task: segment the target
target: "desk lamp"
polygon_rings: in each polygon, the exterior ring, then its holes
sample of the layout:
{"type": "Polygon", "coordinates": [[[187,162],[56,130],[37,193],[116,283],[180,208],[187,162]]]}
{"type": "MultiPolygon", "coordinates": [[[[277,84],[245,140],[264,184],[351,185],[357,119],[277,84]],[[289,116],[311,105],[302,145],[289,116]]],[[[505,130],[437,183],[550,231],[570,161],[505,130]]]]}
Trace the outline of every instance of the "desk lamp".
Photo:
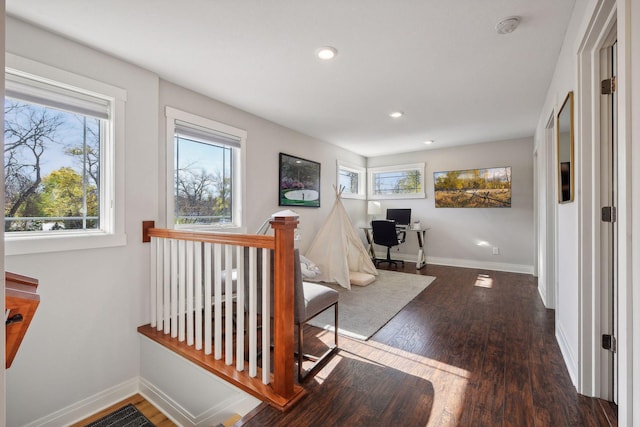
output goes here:
{"type": "Polygon", "coordinates": [[[378,215],[382,213],[381,205],[380,201],[368,201],[367,208],[367,213],[370,217],[369,223],[373,220],[375,219],[376,215],[378,215]]]}

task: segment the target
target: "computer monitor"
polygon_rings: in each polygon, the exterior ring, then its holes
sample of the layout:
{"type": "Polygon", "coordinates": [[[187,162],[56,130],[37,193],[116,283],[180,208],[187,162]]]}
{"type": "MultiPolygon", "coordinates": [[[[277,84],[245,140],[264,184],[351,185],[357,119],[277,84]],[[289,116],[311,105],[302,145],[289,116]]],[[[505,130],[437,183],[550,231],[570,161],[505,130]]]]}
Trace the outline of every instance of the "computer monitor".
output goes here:
{"type": "Polygon", "coordinates": [[[400,209],[386,209],[386,220],[393,220],[399,225],[409,225],[411,221],[411,208],[404,208],[400,209]]]}

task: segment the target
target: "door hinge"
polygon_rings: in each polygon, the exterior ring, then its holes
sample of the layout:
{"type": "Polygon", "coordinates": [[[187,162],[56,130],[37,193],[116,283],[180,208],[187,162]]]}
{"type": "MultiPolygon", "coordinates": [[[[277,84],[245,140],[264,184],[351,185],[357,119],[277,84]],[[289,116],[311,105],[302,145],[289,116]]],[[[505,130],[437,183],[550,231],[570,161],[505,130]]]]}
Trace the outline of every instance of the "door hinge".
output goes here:
{"type": "Polygon", "coordinates": [[[616,207],[610,206],[606,206],[601,208],[601,220],[604,222],[609,222],[613,223],[616,222],[617,218],[617,214],[616,207]]]}
{"type": "Polygon", "coordinates": [[[604,95],[609,95],[616,91],[616,78],[615,76],[611,78],[603,80],[601,83],[601,94],[604,95]]]}
{"type": "Polygon", "coordinates": [[[606,350],[610,350],[611,352],[616,353],[617,349],[617,345],[615,337],[609,334],[603,334],[602,337],[602,348],[606,350]]]}

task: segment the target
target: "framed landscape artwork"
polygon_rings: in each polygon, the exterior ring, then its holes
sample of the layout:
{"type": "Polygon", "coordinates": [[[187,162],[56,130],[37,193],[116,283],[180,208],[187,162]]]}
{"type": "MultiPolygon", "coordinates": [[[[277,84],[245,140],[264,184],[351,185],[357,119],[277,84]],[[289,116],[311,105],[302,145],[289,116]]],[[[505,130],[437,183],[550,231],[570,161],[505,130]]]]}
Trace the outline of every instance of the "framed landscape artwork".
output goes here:
{"type": "Polygon", "coordinates": [[[511,167],[497,167],[493,168],[434,172],[435,202],[435,208],[511,208],[511,167]]]}
{"type": "Polygon", "coordinates": [[[279,206],[287,206],[320,207],[320,163],[312,161],[286,154],[280,152],[279,163],[279,206]]]}

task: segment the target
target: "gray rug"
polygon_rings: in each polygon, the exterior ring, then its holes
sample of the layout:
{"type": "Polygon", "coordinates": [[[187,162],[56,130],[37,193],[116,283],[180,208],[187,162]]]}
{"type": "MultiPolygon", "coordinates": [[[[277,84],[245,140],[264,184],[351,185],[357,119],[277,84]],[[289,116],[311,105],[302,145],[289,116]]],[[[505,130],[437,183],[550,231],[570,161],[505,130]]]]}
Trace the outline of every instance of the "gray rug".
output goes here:
{"type": "MultiPolygon", "coordinates": [[[[381,328],[390,320],[407,304],[435,280],[435,277],[382,270],[378,270],[379,274],[374,282],[365,287],[353,286],[348,290],[336,284],[323,284],[336,290],[340,293],[339,300],[339,334],[365,341],[381,328]]],[[[330,309],[320,315],[309,322],[311,325],[325,329],[334,330],[334,311],[330,309]]]]}

